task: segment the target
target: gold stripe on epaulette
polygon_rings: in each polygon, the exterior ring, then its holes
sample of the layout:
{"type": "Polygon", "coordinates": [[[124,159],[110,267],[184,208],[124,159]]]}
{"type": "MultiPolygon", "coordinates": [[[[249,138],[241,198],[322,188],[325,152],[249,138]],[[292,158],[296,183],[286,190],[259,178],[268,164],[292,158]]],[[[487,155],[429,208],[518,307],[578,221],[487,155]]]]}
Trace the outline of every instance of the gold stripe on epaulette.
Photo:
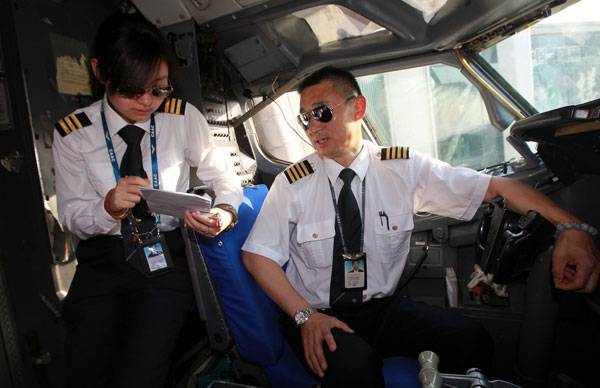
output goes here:
{"type": "Polygon", "coordinates": [[[186,102],[180,99],[174,98],[166,98],[164,104],[164,109],[161,109],[166,113],[182,115],[185,113],[185,108],[186,102]]]}
{"type": "Polygon", "coordinates": [[[72,115],[70,118],[73,122],[77,128],[81,128],[82,126],[81,122],[78,119],[75,115],[72,115]]]}
{"type": "Polygon", "coordinates": [[[287,169],[284,172],[289,182],[293,183],[298,180],[313,173],[314,171],[311,164],[307,159],[303,161],[291,166],[287,169]]]}
{"type": "Polygon", "coordinates": [[[71,131],[65,122],[64,119],[60,119],[57,124],[59,125],[61,129],[57,128],[62,135],[63,136],[70,133],[71,131]],[[62,132],[61,130],[62,128],[62,132]]]}
{"type": "Polygon", "coordinates": [[[387,148],[382,148],[377,154],[377,156],[381,158],[381,160],[404,159],[409,159],[409,147],[391,147],[387,148]]]}
{"type": "Polygon", "coordinates": [[[91,125],[91,122],[85,113],[81,112],[79,113],[70,115],[63,118],[58,121],[55,125],[55,127],[57,130],[63,137],[77,130],[87,126],[91,125]]]}

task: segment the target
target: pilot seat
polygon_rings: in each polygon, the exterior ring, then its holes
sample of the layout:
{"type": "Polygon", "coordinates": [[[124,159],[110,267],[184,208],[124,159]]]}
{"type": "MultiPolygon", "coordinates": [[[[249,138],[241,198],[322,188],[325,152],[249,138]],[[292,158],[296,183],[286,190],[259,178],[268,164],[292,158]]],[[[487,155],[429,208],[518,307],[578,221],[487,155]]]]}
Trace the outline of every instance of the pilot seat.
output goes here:
{"type": "MultiPolygon", "coordinates": [[[[239,221],[235,228],[212,239],[206,238],[188,230],[186,239],[191,274],[195,289],[197,303],[205,320],[209,343],[213,350],[226,356],[230,364],[232,381],[255,386],[295,388],[307,388],[316,386],[318,382],[293,352],[289,344],[285,341],[280,321],[282,312],[266,295],[246,270],[241,260],[241,248],[259,212],[267,192],[266,185],[244,187],[244,198],[239,210],[239,221]]],[[[417,360],[403,357],[385,358],[383,371],[387,388],[421,388],[418,378],[420,368],[417,360]]],[[[220,387],[227,386],[225,382],[218,382],[220,387]]]]}

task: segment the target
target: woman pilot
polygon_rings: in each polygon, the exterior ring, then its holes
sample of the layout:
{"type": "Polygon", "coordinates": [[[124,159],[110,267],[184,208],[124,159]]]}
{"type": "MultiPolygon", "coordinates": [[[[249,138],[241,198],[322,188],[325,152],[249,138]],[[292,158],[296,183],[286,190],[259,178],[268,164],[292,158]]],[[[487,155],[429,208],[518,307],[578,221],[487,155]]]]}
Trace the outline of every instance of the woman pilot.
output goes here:
{"type": "Polygon", "coordinates": [[[193,105],[169,96],[174,89],[169,82],[175,65],[170,49],[157,28],[137,14],[116,14],[105,21],[97,32],[91,64],[92,72],[106,90],[103,98],[59,121],[56,125],[53,148],[56,176],[56,188],[60,221],[81,239],[76,250],[78,266],[64,306],[67,334],[66,351],[70,386],[153,387],[164,386],[174,345],[183,323],[192,306],[193,294],[178,218],[149,212],[139,187],[185,192],[189,186],[189,168],[197,167],[197,176],[216,193],[212,217],[187,211],[184,225],[207,237],[213,237],[235,225],[242,194],[240,182],[226,154],[212,144],[206,119],[193,105]],[[151,245],[160,247],[162,255],[149,255],[151,245]]]}

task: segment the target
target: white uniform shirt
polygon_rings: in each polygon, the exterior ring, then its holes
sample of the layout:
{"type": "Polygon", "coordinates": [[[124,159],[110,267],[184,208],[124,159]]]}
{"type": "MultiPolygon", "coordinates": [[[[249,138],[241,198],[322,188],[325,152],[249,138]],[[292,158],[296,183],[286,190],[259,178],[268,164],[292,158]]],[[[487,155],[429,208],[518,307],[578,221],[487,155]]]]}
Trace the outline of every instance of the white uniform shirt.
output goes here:
{"type": "MultiPolygon", "coordinates": [[[[100,111],[102,102],[117,160],[120,164],[127,145],[117,133],[128,123],[112,109],[105,98],[73,113],[85,112],[92,124],[76,130],[63,137],[55,129],[53,147],[59,219],[62,224],[82,239],[104,234],[119,235],[121,221],[113,219],[104,209],[104,200],[108,191],[117,185],[105,140],[100,111]]],[[[238,208],[242,200],[241,183],[226,152],[215,147],[210,137],[208,125],[203,115],[189,102],[185,107],[185,114],[155,113],[158,169],[160,189],[183,192],[189,188],[189,167],[198,167],[197,176],[216,192],[215,204],[226,203],[238,208]]],[[[148,176],[152,177],[152,166],[150,150],[150,118],[146,121],[134,123],[146,132],[141,141],[144,169],[148,176]]],[[[160,229],[165,232],[179,227],[179,219],[161,214],[160,229]]]]}
{"type": "MultiPolygon", "coordinates": [[[[367,255],[367,289],[362,293],[365,300],[387,296],[393,293],[404,268],[409,251],[414,212],[421,211],[466,220],[471,219],[482,202],[491,177],[466,168],[453,168],[446,163],[412,151],[409,159],[380,160],[378,153],[382,148],[364,140],[364,146],[350,167],[357,173],[352,182],[352,189],[362,213],[362,181],[366,179],[364,226],[364,250],[367,255]],[[383,210],[389,217],[389,230],[384,217],[383,222],[378,214],[383,210]]],[[[286,270],[286,274],[293,287],[315,308],[329,308],[329,293],[332,263],[333,242],[335,234],[335,213],[328,178],[333,185],[337,197],[344,183],[338,176],[343,167],[331,159],[322,159],[315,153],[306,158],[313,166],[313,173],[290,183],[283,172],[277,176],[266,198],[259,215],[242,249],[268,258],[282,265],[289,261],[286,270]]]]}

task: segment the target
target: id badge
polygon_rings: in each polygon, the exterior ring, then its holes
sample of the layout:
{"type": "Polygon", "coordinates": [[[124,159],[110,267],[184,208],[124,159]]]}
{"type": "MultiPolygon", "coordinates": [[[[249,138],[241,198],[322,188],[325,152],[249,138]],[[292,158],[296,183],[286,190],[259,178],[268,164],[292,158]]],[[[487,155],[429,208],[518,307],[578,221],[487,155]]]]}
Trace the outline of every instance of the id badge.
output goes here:
{"type": "Polygon", "coordinates": [[[342,254],[344,262],[344,291],[350,291],[365,290],[367,287],[367,266],[366,253],[362,252],[360,253],[342,254]]]}
{"type": "Polygon", "coordinates": [[[131,265],[147,277],[153,277],[169,271],[173,269],[173,265],[169,250],[164,235],[160,234],[159,235],[152,237],[141,242],[126,260],[131,265]]]}

